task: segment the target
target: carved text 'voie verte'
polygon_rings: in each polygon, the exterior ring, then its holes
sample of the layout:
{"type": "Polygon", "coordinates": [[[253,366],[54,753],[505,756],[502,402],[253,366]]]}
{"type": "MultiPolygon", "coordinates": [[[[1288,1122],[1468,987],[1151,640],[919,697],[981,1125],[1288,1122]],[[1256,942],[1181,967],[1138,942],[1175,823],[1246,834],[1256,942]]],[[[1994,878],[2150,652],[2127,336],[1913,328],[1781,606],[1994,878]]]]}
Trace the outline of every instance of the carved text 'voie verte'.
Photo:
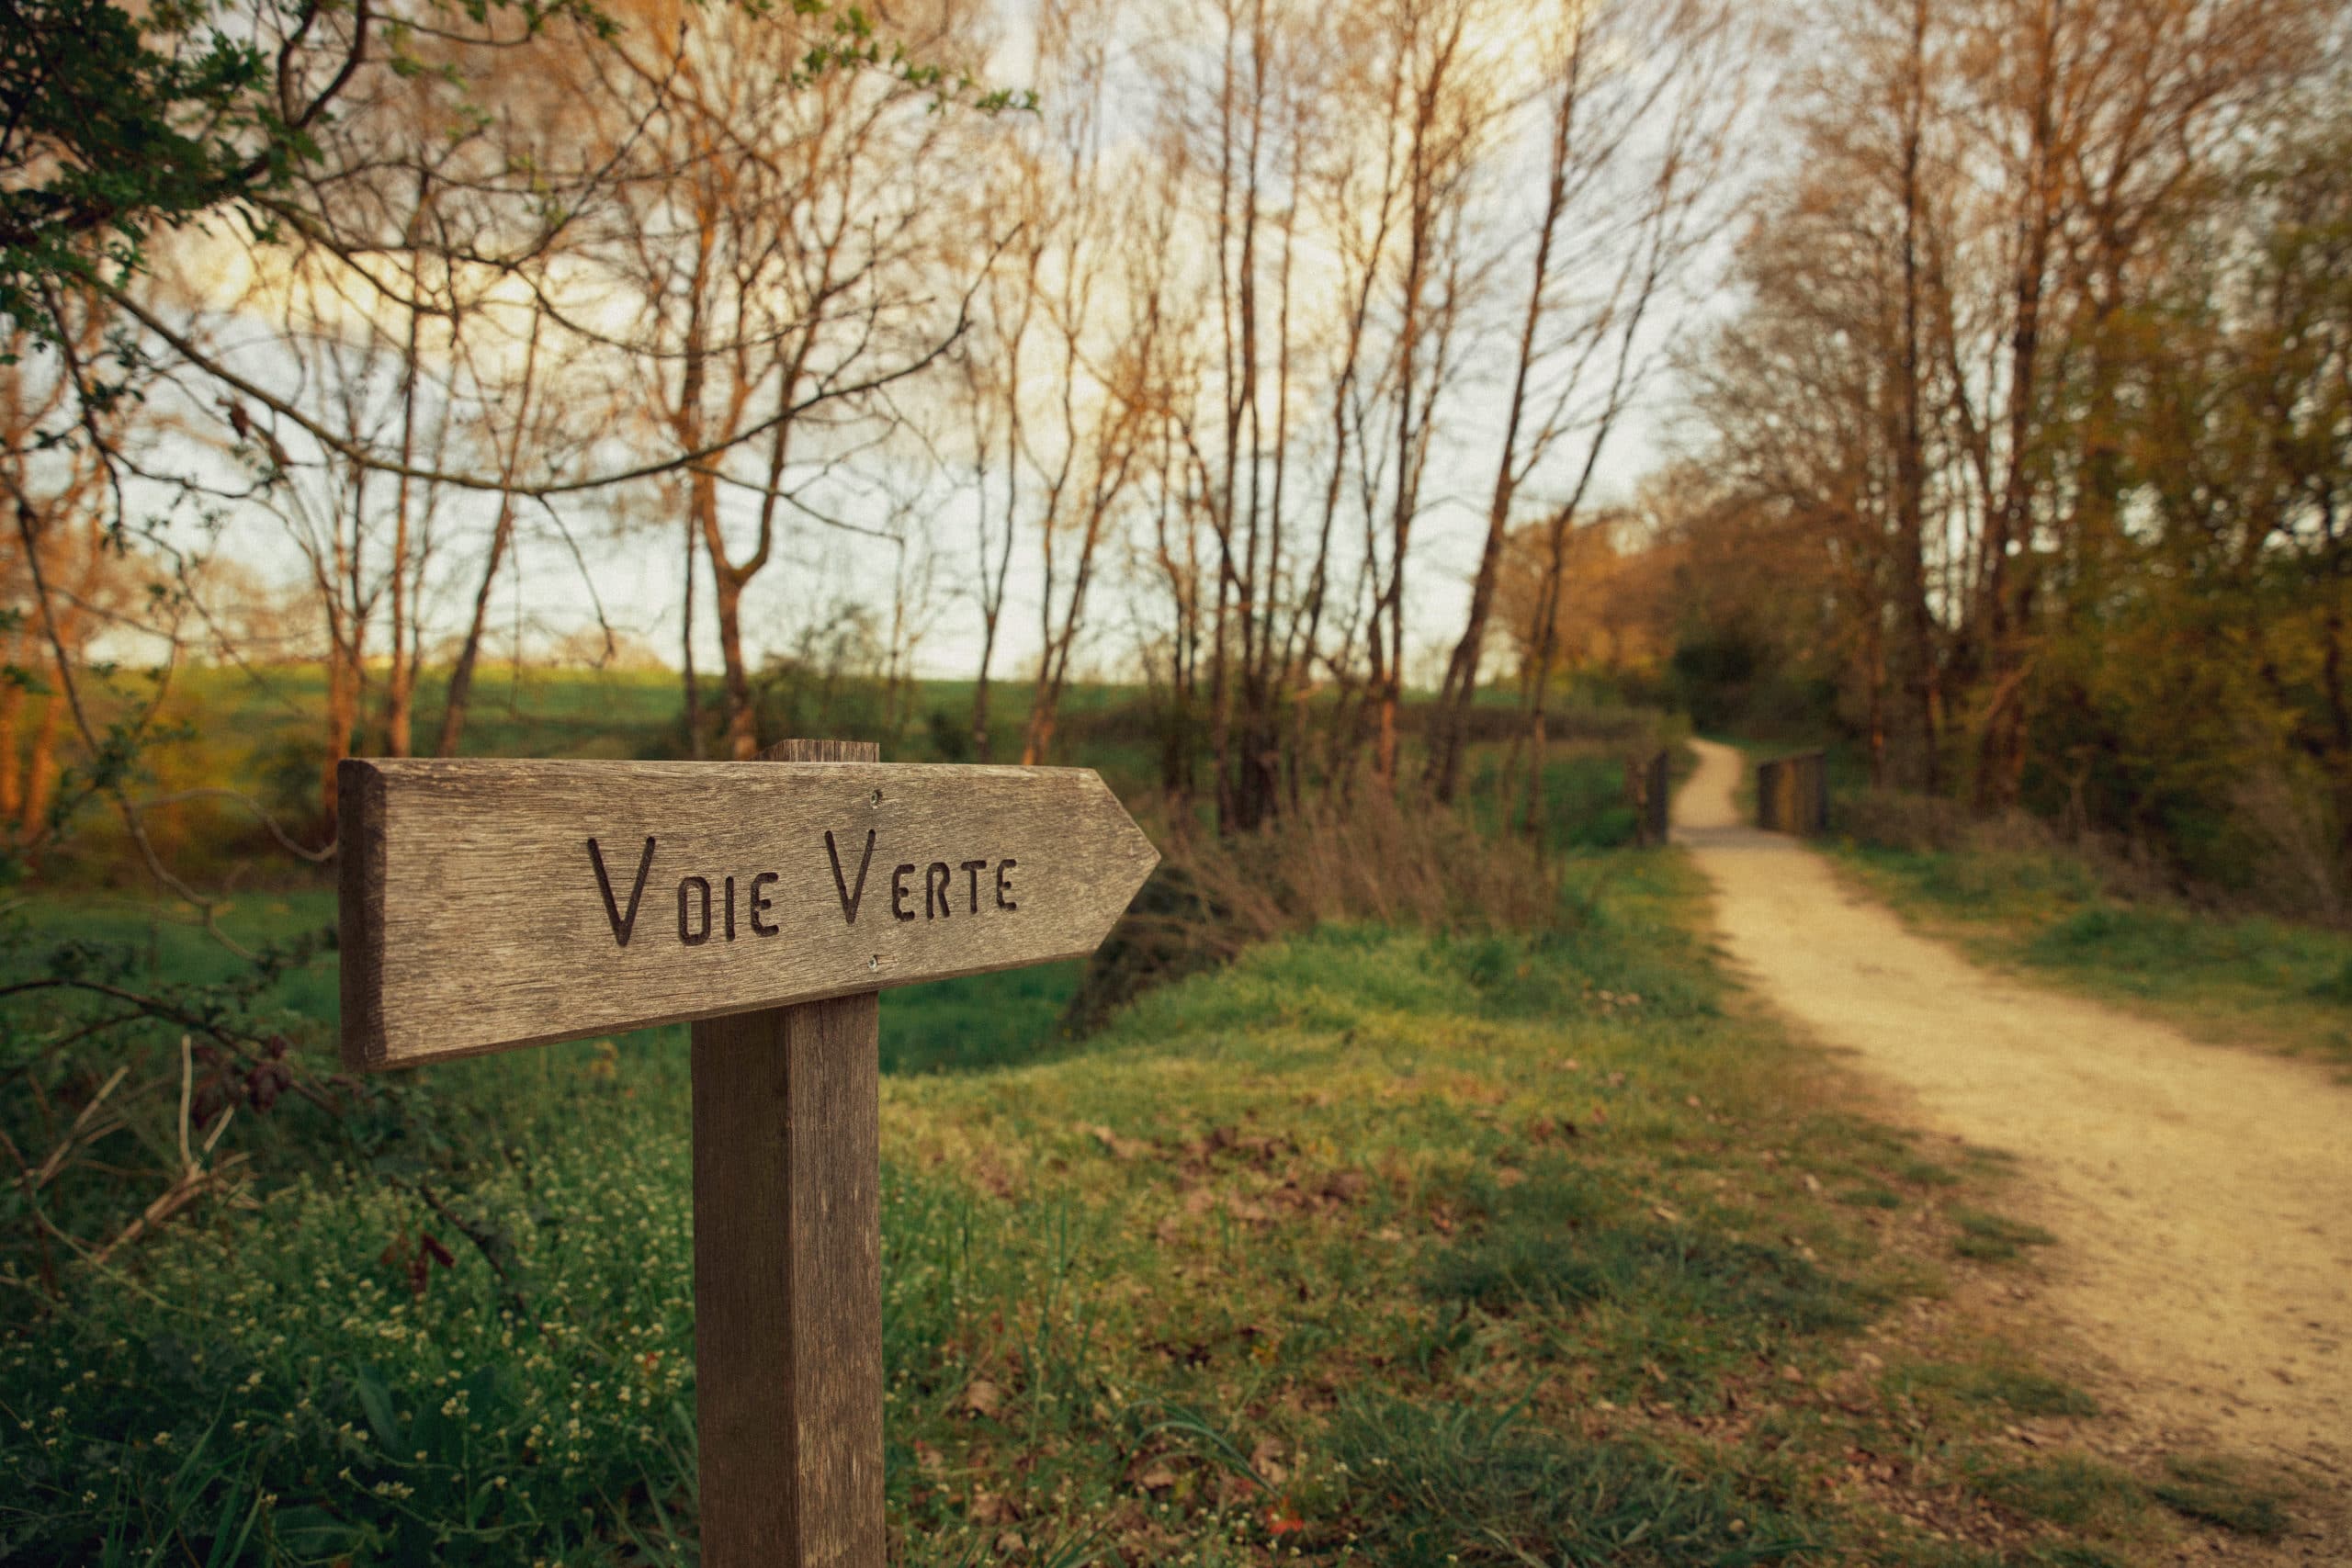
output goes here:
{"type": "MultiPolygon", "coordinates": [[[[888,900],[891,918],[902,923],[1018,910],[1012,875],[1020,863],[1016,859],[982,857],[964,860],[899,863],[889,871],[888,900]]],[[[746,874],[687,873],[675,885],[676,937],[685,946],[781,934],[774,892],[783,876],[774,870],[756,870],[746,874]]],[[[611,932],[618,947],[627,948],[634,936],[659,848],[659,835],[647,835],[631,874],[625,861],[608,857],[597,838],[587,840],[587,851],[611,932]],[[628,881],[625,897],[616,884],[616,871],[628,881]]],[[[846,847],[827,830],[821,841],[842,919],[854,927],[863,908],[876,847],[876,832],[869,828],[859,845],[854,838],[846,847]]]]}

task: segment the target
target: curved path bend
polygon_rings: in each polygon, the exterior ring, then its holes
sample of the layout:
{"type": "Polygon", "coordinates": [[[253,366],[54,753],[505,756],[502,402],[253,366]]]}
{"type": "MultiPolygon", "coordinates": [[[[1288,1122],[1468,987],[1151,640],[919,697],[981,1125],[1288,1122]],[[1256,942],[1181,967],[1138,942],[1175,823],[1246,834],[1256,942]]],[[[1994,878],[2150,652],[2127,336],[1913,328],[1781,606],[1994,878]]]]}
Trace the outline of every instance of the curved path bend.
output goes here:
{"type": "Polygon", "coordinates": [[[1742,825],[1733,806],[1741,757],[1730,747],[1693,740],[1701,765],[1675,799],[1676,836],[1715,886],[1719,933],[1743,977],[1804,1032],[1905,1090],[1924,1125],[2015,1155],[2036,1216],[2060,1237],[2047,1254],[2050,1305],[2122,1379],[2120,1404],[2175,1441],[2201,1441],[2300,1461],[2326,1483],[2352,1490],[2352,1094],[2308,1064],[2194,1042],[2167,1026],[1979,968],[1842,882],[1827,862],[1793,840],[1742,825]]]}

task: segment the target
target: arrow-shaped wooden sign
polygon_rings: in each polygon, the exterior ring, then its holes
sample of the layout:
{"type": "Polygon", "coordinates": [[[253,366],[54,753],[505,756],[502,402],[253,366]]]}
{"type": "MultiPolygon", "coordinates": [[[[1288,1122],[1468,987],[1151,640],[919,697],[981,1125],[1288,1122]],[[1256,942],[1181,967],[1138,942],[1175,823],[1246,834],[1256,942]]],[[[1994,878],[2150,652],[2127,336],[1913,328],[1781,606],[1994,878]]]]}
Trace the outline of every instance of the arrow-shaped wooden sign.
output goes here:
{"type": "Polygon", "coordinates": [[[699,1536],[704,1568],[881,1568],[885,1557],[880,1311],[878,989],[1085,954],[1102,942],[1159,857],[1091,770],[881,764],[873,743],[793,739],[750,763],[514,761],[346,761],[341,763],[343,1048],[354,1068],[380,1068],[692,1019],[699,1536]]]}
{"type": "Polygon", "coordinates": [[[345,761],[338,776],[345,841],[341,926],[344,1057],[355,1069],[390,1066],[763,1008],[1082,955],[1096,948],[1158,862],[1157,853],[1092,770],[906,764],[424,760],[345,761]]]}

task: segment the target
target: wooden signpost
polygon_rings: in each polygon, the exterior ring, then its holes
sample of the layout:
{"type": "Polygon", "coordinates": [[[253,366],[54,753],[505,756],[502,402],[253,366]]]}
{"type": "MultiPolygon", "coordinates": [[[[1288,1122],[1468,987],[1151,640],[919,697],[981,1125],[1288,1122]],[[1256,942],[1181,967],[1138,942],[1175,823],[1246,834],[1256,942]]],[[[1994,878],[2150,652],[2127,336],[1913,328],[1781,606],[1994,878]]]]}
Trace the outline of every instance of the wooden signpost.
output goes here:
{"type": "Polygon", "coordinates": [[[337,773],[344,823],[341,898],[343,1053],[353,1068],[383,1068],[692,1020],[693,1171],[702,1560],[710,1568],[879,1567],[883,1558],[877,995],[879,988],[1080,956],[1100,944],[1158,861],[1157,853],[1091,770],[883,764],[869,743],[786,741],[751,763],[346,760],[337,773]]]}

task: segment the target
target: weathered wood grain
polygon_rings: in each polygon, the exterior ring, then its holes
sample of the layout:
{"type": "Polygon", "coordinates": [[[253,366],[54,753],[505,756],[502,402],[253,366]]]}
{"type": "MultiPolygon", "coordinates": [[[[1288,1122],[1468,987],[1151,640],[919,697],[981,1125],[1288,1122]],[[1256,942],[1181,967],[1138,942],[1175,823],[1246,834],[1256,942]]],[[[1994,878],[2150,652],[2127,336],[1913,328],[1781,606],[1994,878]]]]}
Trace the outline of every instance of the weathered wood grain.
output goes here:
{"type": "MultiPolygon", "coordinates": [[[[701,1560],[707,1568],[880,1568],[885,1556],[880,1304],[877,996],[869,993],[697,1021],[692,1038],[693,1145],[701,1560]]],[[[853,742],[786,742],[769,755],[803,762],[853,750],[853,742]]],[[[865,743],[842,761],[872,761],[878,749],[865,743]]]]}
{"type": "Polygon", "coordinates": [[[488,760],[345,761],[338,775],[351,835],[343,870],[344,1055],[356,1069],[403,1065],[1082,955],[1099,943],[1158,860],[1157,854],[1091,770],[817,761],[637,762],[488,760]]]}
{"type": "Polygon", "coordinates": [[[884,1560],[883,1381],[880,1316],[877,995],[870,993],[701,1021],[693,1026],[692,1066],[696,1383],[702,1558],[707,1568],[881,1568],[884,1560]]]}

